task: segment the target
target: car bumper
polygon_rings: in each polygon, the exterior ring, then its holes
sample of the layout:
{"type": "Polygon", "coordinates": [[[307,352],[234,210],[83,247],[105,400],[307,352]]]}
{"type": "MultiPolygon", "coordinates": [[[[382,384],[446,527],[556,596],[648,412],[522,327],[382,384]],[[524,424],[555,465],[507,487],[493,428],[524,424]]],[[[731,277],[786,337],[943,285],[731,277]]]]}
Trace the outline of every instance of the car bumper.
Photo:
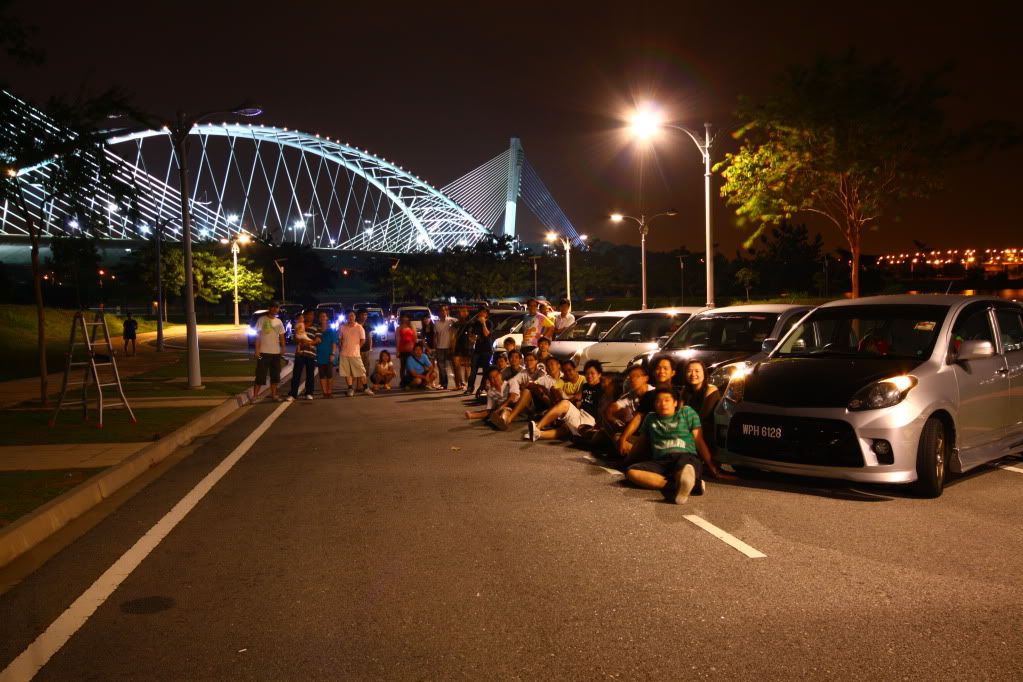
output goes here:
{"type": "Polygon", "coordinates": [[[916,460],[919,440],[924,421],[912,405],[904,403],[887,409],[852,412],[844,408],[790,408],[746,402],[735,405],[723,401],[715,415],[715,428],[719,448],[717,459],[723,463],[794,475],[829,478],[868,483],[911,483],[917,479],[916,460]],[[755,428],[773,425],[785,431],[795,432],[797,439],[787,437],[776,439],[773,430],[770,437],[759,435],[755,428]],[[879,454],[878,449],[883,440],[890,448],[890,455],[879,454]],[[752,435],[743,436],[744,428],[752,435]]]}

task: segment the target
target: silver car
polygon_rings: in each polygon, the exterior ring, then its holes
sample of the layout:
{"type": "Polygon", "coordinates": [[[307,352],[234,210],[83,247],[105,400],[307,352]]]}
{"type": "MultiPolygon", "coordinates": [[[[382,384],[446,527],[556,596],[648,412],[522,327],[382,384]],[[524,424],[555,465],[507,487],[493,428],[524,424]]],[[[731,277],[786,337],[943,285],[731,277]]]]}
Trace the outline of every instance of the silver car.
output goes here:
{"type": "Polygon", "coordinates": [[[1023,449],[1023,305],[999,299],[940,295],[874,297],[828,303],[811,312],[774,347],[767,358],[734,375],[714,416],[721,462],[779,472],[874,483],[914,484],[919,494],[930,497],[940,495],[950,472],[959,473],[1023,449]]]}

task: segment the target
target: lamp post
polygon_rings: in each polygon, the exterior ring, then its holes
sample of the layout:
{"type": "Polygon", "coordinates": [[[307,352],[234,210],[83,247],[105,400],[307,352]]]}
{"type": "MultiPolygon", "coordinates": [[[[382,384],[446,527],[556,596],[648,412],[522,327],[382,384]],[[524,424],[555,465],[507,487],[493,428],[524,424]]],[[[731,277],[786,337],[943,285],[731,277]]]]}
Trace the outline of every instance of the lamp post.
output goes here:
{"type": "MultiPolygon", "coordinates": [[[[558,233],[551,231],[546,234],[546,240],[549,242],[560,242],[563,246],[565,251],[566,267],[566,299],[571,300],[571,284],[570,261],[570,253],[571,239],[563,236],[558,233]]],[[[581,242],[585,242],[588,236],[584,234],[576,237],[581,242]]]]}
{"type": "Polygon", "coordinates": [[[279,259],[274,259],[274,264],[278,269],[281,275],[281,304],[286,303],[285,292],[285,280],[284,276],[285,270],[284,262],[287,261],[287,258],[283,258],[279,259]]]}
{"type": "Polygon", "coordinates": [[[707,307],[714,308],[714,276],[713,241],[711,205],[711,152],[713,141],[710,123],[705,123],[702,139],[699,134],[685,127],[662,122],[657,112],[649,107],[635,111],[630,123],[633,134],[640,139],[648,139],[664,128],[676,130],[686,134],[694,143],[700,152],[704,163],[705,234],[706,252],[707,307]]]}
{"type": "Polygon", "coordinates": [[[193,127],[206,118],[219,114],[231,114],[249,117],[261,114],[261,109],[253,107],[239,107],[226,111],[210,111],[197,116],[190,116],[180,110],[173,125],[168,127],[173,143],[178,163],[184,274],[184,291],[188,388],[195,389],[202,388],[201,372],[195,307],[193,273],[190,201],[190,188],[187,157],[188,151],[188,136],[193,127]]]}
{"type": "Polygon", "coordinates": [[[680,290],[681,306],[685,307],[685,262],[686,256],[680,253],[679,257],[680,267],[680,290]]]}
{"type": "Polygon", "coordinates": [[[534,282],[534,297],[538,297],[538,262],[541,256],[529,256],[529,258],[532,262],[533,266],[534,282]]]}
{"type": "Polygon", "coordinates": [[[674,216],[678,215],[677,211],[670,209],[669,210],[656,214],[648,219],[645,215],[640,215],[638,218],[618,213],[611,214],[610,219],[614,222],[621,222],[627,220],[635,222],[639,227],[641,238],[641,270],[642,290],[641,309],[647,310],[647,274],[645,244],[646,238],[649,231],[649,224],[658,217],[665,216],[674,216]]]}
{"type": "Polygon", "coordinates": [[[235,327],[240,326],[239,309],[238,269],[238,255],[240,252],[240,245],[248,243],[250,239],[249,235],[243,232],[239,232],[233,240],[221,239],[221,243],[226,244],[230,243],[233,260],[234,300],[234,323],[235,327]]]}

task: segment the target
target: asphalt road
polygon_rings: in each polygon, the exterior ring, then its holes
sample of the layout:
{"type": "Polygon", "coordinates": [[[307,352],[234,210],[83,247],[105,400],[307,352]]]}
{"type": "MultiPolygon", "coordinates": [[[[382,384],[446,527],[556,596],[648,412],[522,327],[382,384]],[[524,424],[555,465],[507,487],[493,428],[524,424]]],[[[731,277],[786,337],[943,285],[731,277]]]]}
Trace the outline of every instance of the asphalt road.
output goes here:
{"type": "MultiPolygon", "coordinates": [[[[463,398],[453,393],[398,394],[293,403],[228,473],[101,605],[40,672],[37,679],[538,679],[655,678],[788,679],[1020,679],[1023,675],[1023,586],[1019,510],[1023,501],[1023,473],[990,467],[956,482],[937,500],[916,500],[888,487],[856,487],[770,476],[710,486],[707,494],[679,507],[661,502],[658,494],[629,488],[579,450],[555,444],[522,442],[518,431],[499,433],[461,419],[463,398]],[[694,514],[767,555],[750,559],[685,517],[694,514]]],[[[202,478],[278,407],[272,403],[254,405],[90,531],[0,597],[0,660],[10,662],[202,478]]]]}

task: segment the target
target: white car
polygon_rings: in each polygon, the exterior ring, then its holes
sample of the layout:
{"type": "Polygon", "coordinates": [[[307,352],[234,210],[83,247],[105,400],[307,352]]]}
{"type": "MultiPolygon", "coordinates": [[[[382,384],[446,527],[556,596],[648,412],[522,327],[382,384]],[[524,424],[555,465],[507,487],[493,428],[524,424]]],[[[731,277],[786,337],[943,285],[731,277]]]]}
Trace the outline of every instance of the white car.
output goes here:
{"type": "Polygon", "coordinates": [[[575,323],[566,328],[552,344],[550,350],[552,355],[563,361],[574,358],[577,353],[601,340],[606,333],[621,319],[636,311],[616,311],[586,314],[578,318],[575,323]]]}
{"type": "Polygon", "coordinates": [[[427,306],[404,306],[397,309],[396,318],[399,322],[402,317],[408,317],[412,328],[416,330],[418,336],[422,336],[423,318],[432,317],[432,313],[427,306]]]}
{"type": "Polygon", "coordinates": [[[677,307],[651,309],[631,313],[620,320],[615,326],[610,329],[600,341],[583,349],[576,354],[576,363],[580,368],[588,360],[595,359],[601,361],[604,373],[619,373],[625,371],[630,361],[638,355],[659,348],[662,343],[691,316],[704,309],[700,307],[677,307]]]}

